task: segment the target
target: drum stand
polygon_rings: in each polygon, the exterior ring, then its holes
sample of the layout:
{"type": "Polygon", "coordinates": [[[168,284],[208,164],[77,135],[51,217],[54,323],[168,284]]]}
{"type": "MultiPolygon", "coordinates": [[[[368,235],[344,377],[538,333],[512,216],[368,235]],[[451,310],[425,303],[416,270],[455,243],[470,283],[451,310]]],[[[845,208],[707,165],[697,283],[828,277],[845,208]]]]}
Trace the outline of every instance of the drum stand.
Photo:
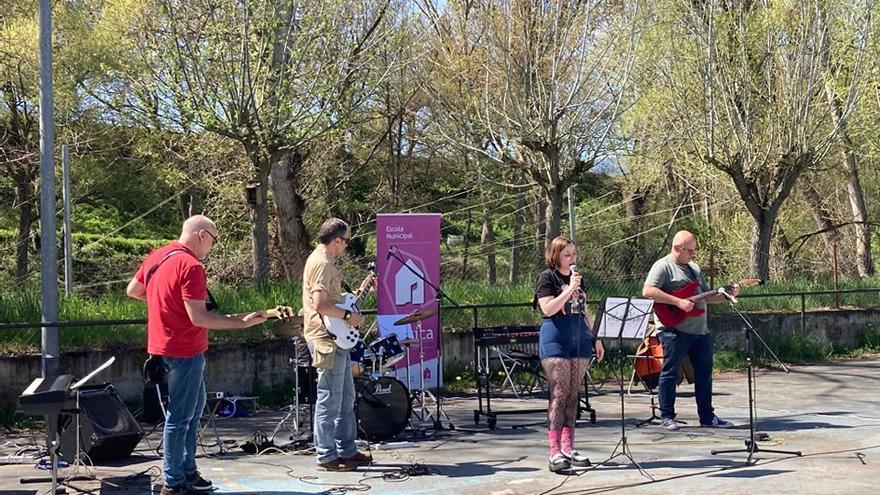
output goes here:
{"type": "MultiPolygon", "coordinates": [[[[424,353],[421,321],[415,322],[418,337],[419,349],[419,389],[412,391],[413,400],[419,400],[419,410],[413,412],[421,423],[429,423],[429,418],[433,419],[432,424],[436,425],[440,425],[440,416],[444,417],[447,421],[451,423],[451,419],[439,405],[436,397],[430,390],[425,387],[424,370],[424,353]],[[437,407],[437,412],[436,414],[427,407],[426,397],[430,398],[437,407]]],[[[409,367],[407,367],[407,381],[409,384],[409,367]]],[[[437,377],[438,382],[441,377],[437,377]]]]}
{"type": "MultiPolygon", "coordinates": [[[[300,419],[301,407],[299,398],[300,394],[299,369],[302,363],[299,354],[299,337],[293,337],[292,340],[294,344],[294,357],[288,361],[294,365],[294,403],[284,407],[289,411],[276,425],[268,439],[271,443],[282,428],[285,428],[291,432],[289,440],[300,437],[302,433],[300,429],[300,419]],[[292,422],[292,427],[287,426],[288,421],[292,422]]],[[[309,406],[309,417],[312,418],[311,409],[311,403],[309,406]]]]}

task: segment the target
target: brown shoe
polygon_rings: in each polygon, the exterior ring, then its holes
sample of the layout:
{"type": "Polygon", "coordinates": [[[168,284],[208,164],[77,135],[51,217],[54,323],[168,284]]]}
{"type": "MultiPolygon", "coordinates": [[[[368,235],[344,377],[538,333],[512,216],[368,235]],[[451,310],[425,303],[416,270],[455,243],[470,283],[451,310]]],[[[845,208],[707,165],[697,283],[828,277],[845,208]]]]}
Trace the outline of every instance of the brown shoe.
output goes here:
{"type": "Polygon", "coordinates": [[[325,471],[341,472],[352,471],[357,469],[357,464],[351,463],[347,463],[340,458],[324,463],[318,463],[318,470],[325,471]]]}
{"type": "Polygon", "coordinates": [[[372,456],[369,454],[365,454],[358,451],[354,456],[347,458],[343,458],[342,461],[347,464],[353,464],[357,466],[367,466],[371,464],[373,460],[372,456]]]}

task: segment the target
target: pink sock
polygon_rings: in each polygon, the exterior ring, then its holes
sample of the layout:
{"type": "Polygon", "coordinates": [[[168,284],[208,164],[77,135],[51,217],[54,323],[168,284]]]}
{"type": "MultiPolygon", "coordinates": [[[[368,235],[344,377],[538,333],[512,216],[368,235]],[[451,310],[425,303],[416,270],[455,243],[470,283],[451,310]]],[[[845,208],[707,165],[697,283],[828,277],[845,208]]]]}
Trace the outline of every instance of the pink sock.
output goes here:
{"type": "Polygon", "coordinates": [[[568,427],[564,427],[561,432],[561,447],[563,451],[567,453],[571,453],[573,449],[574,437],[575,432],[574,428],[568,427]]]}
{"type": "Polygon", "coordinates": [[[550,444],[550,456],[552,457],[559,453],[560,449],[560,439],[562,432],[561,430],[554,430],[550,429],[552,430],[548,430],[548,436],[550,444]]]}

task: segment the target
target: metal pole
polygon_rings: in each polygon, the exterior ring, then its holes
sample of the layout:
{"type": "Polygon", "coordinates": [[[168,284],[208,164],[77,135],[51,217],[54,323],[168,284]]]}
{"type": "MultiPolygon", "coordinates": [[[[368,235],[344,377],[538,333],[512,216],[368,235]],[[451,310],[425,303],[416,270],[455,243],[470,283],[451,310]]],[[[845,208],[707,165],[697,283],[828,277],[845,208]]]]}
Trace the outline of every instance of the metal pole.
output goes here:
{"type": "Polygon", "coordinates": [[[73,265],[71,218],[71,210],[70,200],[71,196],[70,183],[69,146],[65,144],[62,147],[62,182],[63,204],[63,217],[64,227],[63,231],[64,249],[64,268],[65,296],[70,297],[73,292],[73,265]]]}
{"type": "Polygon", "coordinates": [[[834,308],[839,310],[840,304],[840,296],[838,260],[838,254],[837,245],[835,242],[832,246],[833,254],[833,279],[835,294],[835,299],[834,308]]]}
{"type": "MultiPolygon", "coordinates": [[[[40,191],[41,267],[41,317],[43,322],[58,321],[57,250],[56,227],[54,149],[54,125],[52,72],[52,33],[51,0],[39,0],[39,9],[40,87],[40,191]]],[[[59,375],[60,345],[58,327],[41,327],[42,357],[41,369],[43,377],[51,377],[59,375]]]]}
{"type": "Polygon", "coordinates": [[[567,191],[568,201],[569,232],[571,240],[576,243],[575,235],[576,237],[575,224],[574,202],[573,197],[573,187],[569,187],[567,191]]]}

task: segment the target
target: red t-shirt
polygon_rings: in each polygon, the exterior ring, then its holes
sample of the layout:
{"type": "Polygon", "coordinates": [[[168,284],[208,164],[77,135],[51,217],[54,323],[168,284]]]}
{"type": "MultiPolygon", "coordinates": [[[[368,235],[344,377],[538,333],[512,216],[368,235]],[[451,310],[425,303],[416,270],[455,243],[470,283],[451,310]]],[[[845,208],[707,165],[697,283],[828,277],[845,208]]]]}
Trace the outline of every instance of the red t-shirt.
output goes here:
{"type": "Polygon", "coordinates": [[[148,339],[147,352],[152,355],[182,358],[189,358],[206,351],[208,347],[208,333],[206,328],[194,325],[185,309],[184,300],[207,300],[206,275],[204,269],[194,253],[181,243],[175,241],[151,252],[142,264],[135,275],[138,281],[145,284],[145,275],[171,251],[182,250],[167,258],[152,275],[146,286],[148,325],[148,339]]]}

